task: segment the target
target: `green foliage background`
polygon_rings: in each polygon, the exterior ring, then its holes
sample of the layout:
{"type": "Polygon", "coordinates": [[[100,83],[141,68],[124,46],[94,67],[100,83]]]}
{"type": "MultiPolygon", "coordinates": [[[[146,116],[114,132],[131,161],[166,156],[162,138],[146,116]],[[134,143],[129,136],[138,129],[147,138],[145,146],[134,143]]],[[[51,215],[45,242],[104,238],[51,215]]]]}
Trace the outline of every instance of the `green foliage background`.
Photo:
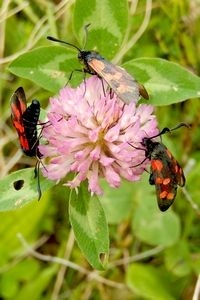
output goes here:
{"type": "MultiPolygon", "coordinates": [[[[200,169],[199,141],[200,105],[197,97],[200,86],[199,78],[185,71],[200,75],[200,9],[198,0],[168,1],[126,1],[106,0],[48,1],[1,1],[0,46],[0,89],[1,163],[0,204],[1,210],[7,210],[11,207],[20,207],[22,194],[28,195],[28,205],[16,210],[1,212],[0,235],[0,298],[5,299],[190,299],[198,300],[198,281],[200,270],[200,227],[199,223],[200,207],[199,177],[200,169]],[[83,25],[91,23],[90,31],[87,42],[87,49],[95,49],[108,59],[123,65],[143,83],[152,96],[150,100],[155,105],[160,127],[172,127],[181,121],[191,124],[191,129],[179,130],[163,137],[164,142],[184,168],[187,180],[186,188],[179,190],[175,203],[169,211],[162,213],[157,209],[154,187],[148,185],[148,174],[144,174],[142,181],[132,184],[124,182],[118,191],[111,189],[104,182],[105,195],[99,199],[78,198],[67,189],[41,179],[41,185],[44,191],[41,201],[37,202],[37,193],[32,168],[19,171],[14,175],[16,179],[26,178],[26,184],[23,190],[16,191],[11,184],[13,180],[11,172],[34,165],[35,161],[23,156],[19,147],[17,138],[10,121],[9,99],[16,88],[23,85],[28,99],[39,98],[44,109],[48,106],[48,98],[56,93],[66,82],[71,70],[79,67],[74,49],[59,47],[46,40],[47,35],[56,36],[81,47],[84,43],[83,25]],[[77,201],[83,201],[79,212],[84,212],[86,204],[90,213],[87,224],[81,224],[81,218],[77,217],[77,201]],[[109,229],[110,247],[109,257],[100,257],[100,253],[108,253],[107,233],[109,229]],[[75,241],[70,223],[73,224],[76,237],[80,235],[78,246],[75,241]],[[173,84],[179,87],[178,97],[169,86],[173,84]],[[98,272],[93,270],[90,265],[98,269],[105,267],[104,271],[98,272]],[[162,82],[168,83],[166,90],[162,90],[162,82]],[[56,260],[56,257],[65,258],[66,262],[56,260]],[[88,227],[84,238],[83,225],[88,227]],[[99,227],[99,232],[96,242],[93,241],[99,227]],[[99,213],[99,218],[95,219],[97,208],[99,213]],[[167,59],[165,63],[155,58],[167,59]],[[105,215],[109,225],[107,229],[105,222],[105,215]],[[33,248],[43,255],[33,253],[33,248]],[[33,75],[28,76],[30,70],[34,70],[33,75]],[[85,260],[83,252],[90,263],[85,260]],[[167,61],[175,63],[168,65],[167,61]],[[35,197],[35,201],[29,201],[35,197]]],[[[83,78],[76,76],[72,84],[76,85],[83,78]]],[[[84,185],[80,194],[86,195],[84,185]]]]}

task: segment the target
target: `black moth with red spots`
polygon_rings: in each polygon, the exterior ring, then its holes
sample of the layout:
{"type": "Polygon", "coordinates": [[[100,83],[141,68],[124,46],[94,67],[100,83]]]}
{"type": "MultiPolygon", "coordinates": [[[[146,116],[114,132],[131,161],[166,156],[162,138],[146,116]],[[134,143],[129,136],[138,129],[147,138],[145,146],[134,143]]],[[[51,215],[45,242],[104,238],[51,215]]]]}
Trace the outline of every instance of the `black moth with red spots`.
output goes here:
{"type": "Polygon", "coordinates": [[[189,127],[186,123],[181,123],[172,129],[165,128],[158,134],[154,136],[149,138],[145,137],[142,141],[142,146],[144,146],[145,154],[146,159],[149,159],[151,163],[151,169],[150,173],[149,182],[151,185],[155,185],[156,192],[158,205],[161,211],[166,211],[173,203],[176,196],[177,190],[178,185],[182,187],[185,185],[185,178],[183,170],[177,161],[170,152],[164,144],[160,142],[156,142],[152,140],[154,138],[183,126],[189,127]]]}
{"type": "MultiPolygon", "coordinates": [[[[137,101],[141,96],[146,99],[149,99],[149,96],[144,86],[136,81],[124,68],[118,66],[113,64],[102,57],[98,52],[94,51],[88,51],[82,50],[76,46],[67,42],[60,40],[50,36],[46,38],[52,41],[61,43],[69,45],[75,48],[78,52],[78,58],[80,62],[84,65],[83,72],[88,73],[92,75],[97,75],[98,77],[103,79],[116,94],[124,103],[129,103],[133,101],[137,101]]],[[[87,27],[91,24],[85,25],[85,30],[87,30],[87,27]]]]}
{"type": "Polygon", "coordinates": [[[11,98],[10,104],[11,106],[11,116],[12,122],[18,134],[21,148],[25,155],[32,157],[32,156],[36,156],[41,159],[41,154],[38,149],[39,141],[37,134],[37,126],[39,118],[40,112],[40,104],[38,100],[32,100],[32,103],[27,108],[26,96],[23,88],[19,87],[14,93],[11,98]]]}
{"type": "Polygon", "coordinates": [[[40,159],[42,155],[39,151],[38,147],[39,145],[39,138],[37,135],[37,126],[40,114],[40,104],[38,100],[32,100],[31,104],[27,108],[26,96],[23,88],[19,87],[14,93],[11,98],[10,102],[11,110],[11,117],[13,125],[17,131],[21,148],[24,154],[31,157],[36,157],[37,159],[34,172],[37,179],[38,189],[38,201],[41,197],[41,192],[39,176],[39,171],[40,159]]]}

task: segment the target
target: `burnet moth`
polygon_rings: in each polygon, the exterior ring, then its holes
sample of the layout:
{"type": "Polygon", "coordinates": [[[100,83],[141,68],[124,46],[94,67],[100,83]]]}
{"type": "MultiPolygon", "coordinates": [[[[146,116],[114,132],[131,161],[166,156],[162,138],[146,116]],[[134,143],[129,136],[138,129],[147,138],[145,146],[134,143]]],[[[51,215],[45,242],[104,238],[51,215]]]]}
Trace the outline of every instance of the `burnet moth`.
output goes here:
{"type": "Polygon", "coordinates": [[[37,134],[37,127],[40,114],[40,104],[38,100],[32,100],[31,104],[27,108],[26,96],[23,88],[19,87],[14,93],[11,98],[10,102],[11,110],[11,117],[13,125],[17,131],[21,148],[24,154],[31,157],[36,157],[37,159],[34,172],[36,177],[38,181],[38,201],[41,197],[41,192],[39,176],[39,170],[40,160],[42,156],[38,149],[39,143],[39,138],[37,134]]]}
{"type": "Polygon", "coordinates": [[[182,168],[172,154],[165,145],[161,142],[153,141],[153,139],[166,133],[177,129],[183,126],[188,127],[190,126],[185,123],[180,123],[175,127],[171,129],[165,127],[161,132],[154,136],[150,137],[144,137],[141,144],[144,148],[137,148],[145,151],[145,159],[139,164],[137,166],[143,163],[147,159],[149,159],[151,165],[149,181],[150,184],[155,186],[157,198],[158,206],[161,211],[166,211],[172,204],[176,196],[178,186],[184,187],[185,183],[185,177],[182,168]]]}
{"type": "MultiPolygon", "coordinates": [[[[72,44],[58,39],[51,36],[47,36],[47,39],[56,42],[62,43],[70,46],[74,48],[78,51],[78,59],[83,66],[83,72],[88,73],[92,75],[96,75],[100,78],[104,80],[108,85],[117,95],[123,102],[128,104],[134,100],[138,100],[141,96],[146,99],[149,99],[149,96],[144,86],[136,81],[125,69],[119,66],[113,64],[100,55],[98,52],[91,50],[92,51],[82,50],[76,46],[72,44]]],[[[87,27],[91,24],[85,25],[86,35],[87,33],[87,27]]]]}

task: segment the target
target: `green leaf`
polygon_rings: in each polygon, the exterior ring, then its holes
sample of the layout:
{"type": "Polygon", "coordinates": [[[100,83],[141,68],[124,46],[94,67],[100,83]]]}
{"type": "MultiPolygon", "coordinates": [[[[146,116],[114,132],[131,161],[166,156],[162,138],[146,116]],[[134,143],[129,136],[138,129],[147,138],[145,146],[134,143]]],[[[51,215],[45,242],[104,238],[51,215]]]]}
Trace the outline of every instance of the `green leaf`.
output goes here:
{"type": "Polygon", "coordinates": [[[159,269],[149,265],[140,264],[138,263],[134,263],[129,266],[126,279],[128,285],[133,291],[135,293],[139,296],[149,300],[173,300],[178,299],[172,295],[172,291],[173,289],[172,287],[163,275],[161,271],[159,269]]]}
{"type": "Polygon", "coordinates": [[[106,182],[101,183],[104,191],[104,194],[100,197],[100,201],[103,207],[109,224],[119,224],[124,220],[129,218],[132,212],[130,207],[131,205],[131,198],[132,194],[133,186],[130,182],[124,181],[123,181],[119,188],[116,189],[110,188],[106,182]]]}
{"type": "Polygon", "coordinates": [[[19,232],[23,235],[23,237],[31,243],[38,239],[42,232],[50,232],[50,230],[46,230],[46,223],[53,223],[53,220],[49,219],[49,215],[47,218],[47,212],[49,211],[49,207],[51,207],[50,197],[44,194],[44,197],[39,201],[33,201],[28,205],[26,205],[20,209],[9,211],[5,211],[0,213],[1,218],[0,233],[0,239],[3,246],[0,249],[0,268],[6,264],[6,260],[8,260],[16,255],[17,251],[21,251],[22,246],[17,236],[19,232]]]}
{"type": "Polygon", "coordinates": [[[174,273],[177,276],[187,276],[191,271],[191,264],[192,262],[190,258],[190,255],[188,247],[188,243],[184,240],[179,240],[178,243],[177,243],[171,247],[165,250],[165,262],[167,269],[174,273]]]}
{"type": "MultiPolygon", "coordinates": [[[[21,170],[12,173],[0,180],[0,211],[12,210],[23,207],[26,204],[38,198],[37,183],[37,178],[34,178],[34,168],[30,168],[21,170]]],[[[55,183],[44,178],[40,175],[40,182],[42,193],[54,185],[55,183]]]]}
{"type": "MultiPolygon", "coordinates": [[[[187,175],[187,183],[186,181],[187,186],[187,190],[190,196],[196,205],[200,208],[200,194],[199,183],[200,165],[200,158],[198,157],[192,162],[191,160],[192,165],[192,169],[190,166],[190,170],[188,174],[187,175]]],[[[186,203],[183,204],[186,205],[186,203]]],[[[187,207],[190,208],[190,206],[187,207]]]]}
{"type": "Polygon", "coordinates": [[[45,293],[47,293],[48,287],[50,283],[52,278],[55,277],[58,271],[59,267],[59,265],[55,264],[40,270],[40,271],[34,279],[35,280],[30,281],[23,285],[21,285],[20,289],[15,297],[16,300],[24,300],[29,299],[34,300],[43,299],[45,293]]]}
{"type": "Polygon", "coordinates": [[[32,81],[38,85],[56,94],[60,88],[64,87],[67,83],[69,79],[70,73],[76,69],[80,69],[80,65],[77,59],[77,53],[69,48],[61,46],[53,46],[51,47],[41,47],[34,50],[26,53],[20,56],[9,65],[9,71],[18,76],[28,79],[32,81]]]}
{"type": "Polygon", "coordinates": [[[18,291],[22,289],[21,282],[26,282],[26,283],[34,281],[36,277],[41,271],[39,268],[39,261],[37,261],[31,258],[28,258],[28,259],[21,261],[10,269],[7,270],[3,275],[1,279],[0,285],[0,289],[2,293],[1,297],[2,296],[4,296],[6,300],[7,299],[15,299],[15,296],[20,292],[18,291]]]}
{"type": "Polygon", "coordinates": [[[180,234],[180,223],[179,219],[175,213],[170,209],[164,213],[159,210],[156,202],[156,198],[155,187],[150,186],[148,183],[148,176],[143,176],[143,180],[139,182],[133,186],[134,190],[134,198],[137,199],[137,206],[134,214],[132,220],[132,224],[133,230],[135,234],[140,240],[150,244],[155,245],[170,246],[177,242],[179,238],[180,234]]]}
{"type": "Polygon", "coordinates": [[[105,54],[108,60],[114,57],[121,45],[125,35],[128,25],[128,8],[127,1],[124,0],[118,1],[117,6],[115,0],[101,0],[103,1],[93,0],[88,1],[82,0],[78,0],[75,2],[74,17],[73,24],[74,30],[83,48],[86,36],[84,29],[84,26],[90,23],[91,24],[88,30],[88,38],[86,42],[86,49],[90,50],[94,49],[100,52],[104,56],[105,54]]]}
{"type": "Polygon", "coordinates": [[[122,65],[127,69],[127,71],[131,74],[140,82],[144,84],[149,94],[150,98],[149,103],[159,106],[167,105],[180,102],[190,98],[200,97],[200,78],[181,66],[177,64],[163,59],[155,58],[141,58],[139,59],[132,60],[122,65]]]}
{"type": "Polygon", "coordinates": [[[89,263],[96,269],[103,270],[108,259],[109,243],[108,229],[104,211],[97,197],[92,197],[85,186],[83,184],[78,191],[78,195],[73,189],[71,196],[69,210],[70,221],[73,228],[76,239],[79,246],[82,251],[86,257],[89,263]]]}
{"type": "Polygon", "coordinates": [[[178,218],[173,211],[169,211],[164,213],[160,212],[157,208],[143,205],[138,208],[135,213],[133,221],[133,229],[137,237],[141,240],[145,242],[150,244],[155,245],[169,246],[174,244],[179,239],[180,233],[180,223],[178,218]]]}
{"type": "Polygon", "coordinates": [[[7,277],[7,271],[6,274],[5,272],[1,278],[0,284],[1,296],[2,297],[4,297],[4,299],[14,299],[15,296],[18,292],[19,285],[15,278],[15,280],[13,280],[12,276],[7,277]]]}

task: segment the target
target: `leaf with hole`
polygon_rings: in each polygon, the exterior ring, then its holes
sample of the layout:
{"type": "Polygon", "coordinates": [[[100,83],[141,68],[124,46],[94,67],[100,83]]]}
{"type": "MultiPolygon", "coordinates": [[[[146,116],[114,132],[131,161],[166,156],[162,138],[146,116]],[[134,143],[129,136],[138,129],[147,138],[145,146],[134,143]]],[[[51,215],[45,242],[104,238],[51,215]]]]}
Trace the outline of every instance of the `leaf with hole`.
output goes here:
{"type": "MultiPolygon", "coordinates": [[[[26,168],[28,169],[23,169],[12,173],[0,180],[0,195],[1,193],[0,202],[0,211],[12,210],[15,209],[20,208],[32,201],[38,199],[37,178],[34,178],[34,168],[26,168]]],[[[55,183],[44,178],[40,175],[40,181],[42,193],[43,193],[54,185],[55,183]]]]}

